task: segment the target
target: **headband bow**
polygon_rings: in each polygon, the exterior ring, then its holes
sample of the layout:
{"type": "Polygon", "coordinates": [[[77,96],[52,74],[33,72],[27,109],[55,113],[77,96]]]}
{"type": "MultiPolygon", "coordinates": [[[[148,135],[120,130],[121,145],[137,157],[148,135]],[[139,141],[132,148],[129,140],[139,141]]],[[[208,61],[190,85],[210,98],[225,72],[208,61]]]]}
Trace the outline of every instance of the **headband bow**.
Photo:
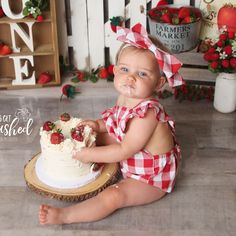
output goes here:
{"type": "Polygon", "coordinates": [[[151,51],[155,56],[161,69],[165,75],[167,79],[170,86],[173,87],[181,85],[185,83],[182,77],[178,72],[178,71],[182,65],[182,64],[177,58],[170,54],[162,50],[153,44],[151,40],[149,39],[148,34],[145,28],[139,23],[138,23],[130,29],[117,26],[117,40],[121,41],[139,48],[147,49],[151,51]]]}

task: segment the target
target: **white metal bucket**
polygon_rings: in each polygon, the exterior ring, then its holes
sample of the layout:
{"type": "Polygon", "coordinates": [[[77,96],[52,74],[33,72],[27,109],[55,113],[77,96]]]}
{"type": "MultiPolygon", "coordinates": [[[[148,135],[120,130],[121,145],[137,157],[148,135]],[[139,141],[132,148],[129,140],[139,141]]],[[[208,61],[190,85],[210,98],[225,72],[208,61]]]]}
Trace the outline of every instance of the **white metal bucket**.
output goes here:
{"type": "Polygon", "coordinates": [[[199,36],[201,24],[201,19],[195,22],[187,24],[173,25],[167,23],[163,23],[157,22],[148,17],[149,21],[150,31],[151,35],[152,35],[156,37],[168,48],[174,53],[178,53],[191,50],[195,48],[197,45],[199,41],[199,36]]]}

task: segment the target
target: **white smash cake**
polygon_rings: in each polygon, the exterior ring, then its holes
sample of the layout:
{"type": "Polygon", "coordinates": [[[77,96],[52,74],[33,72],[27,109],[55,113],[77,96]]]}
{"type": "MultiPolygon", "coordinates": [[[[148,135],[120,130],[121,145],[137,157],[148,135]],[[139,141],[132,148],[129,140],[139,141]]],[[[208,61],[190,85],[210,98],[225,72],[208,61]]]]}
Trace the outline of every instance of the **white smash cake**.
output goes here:
{"type": "Polygon", "coordinates": [[[98,164],[88,163],[85,164],[72,158],[75,151],[80,151],[84,147],[90,147],[94,145],[96,137],[90,126],[77,126],[83,120],[72,117],[67,113],[65,113],[60,116],[60,120],[53,123],[49,121],[45,122],[43,126],[40,129],[40,137],[41,153],[36,163],[36,173],[39,179],[44,183],[52,187],[61,188],[77,188],[89,183],[97,178],[101,174],[101,169],[98,164]]]}

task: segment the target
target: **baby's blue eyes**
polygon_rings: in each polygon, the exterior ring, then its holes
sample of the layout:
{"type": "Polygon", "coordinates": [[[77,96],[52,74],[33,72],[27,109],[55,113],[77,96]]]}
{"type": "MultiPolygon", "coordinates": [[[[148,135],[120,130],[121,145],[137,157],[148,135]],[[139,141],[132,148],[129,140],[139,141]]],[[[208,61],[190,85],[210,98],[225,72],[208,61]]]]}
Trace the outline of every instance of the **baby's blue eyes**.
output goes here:
{"type": "MultiPolygon", "coordinates": [[[[142,78],[145,77],[147,77],[148,76],[146,72],[140,71],[141,72],[137,72],[137,75],[142,78]]],[[[125,73],[129,72],[129,69],[125,67],[121,67],[120,70],[121,72],[125,73]]]]}
{"type": "Polygon", "coordinates": [[[119,69],[123,72],[128,72],[128,68],[124,67],[122,67],[119,69]]]}
{"type": "Polygon", "coordinates": [[[141,77],[146,77],[147,75],[148,74],[144,72],[140,72],[137,74],[141,77]]]}

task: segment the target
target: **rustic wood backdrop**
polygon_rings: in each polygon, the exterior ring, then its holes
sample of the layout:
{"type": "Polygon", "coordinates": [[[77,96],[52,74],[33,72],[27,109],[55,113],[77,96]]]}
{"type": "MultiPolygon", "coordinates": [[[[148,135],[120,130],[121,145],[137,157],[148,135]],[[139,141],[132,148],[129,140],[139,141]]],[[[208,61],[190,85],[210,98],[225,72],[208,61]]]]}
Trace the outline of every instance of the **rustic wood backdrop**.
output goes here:
{"type": "MultiPolygon", "coordinates": [[[[65,0],[64,2],[57,4],[58,12],[59,42],[61,54],[71,63],[79,69],[84,70],[89,70],[108,63],[109,62],[114,63],[116,53],[120,45],[110,27],[110,19],[114,16],[120,16],[124,17],[126,26],[132,26],[138,22],[139,22],[148,27],[147,17],[146,14],[148,10],[156,6],[159,0],[103,0],[65,0]],[[141,12],[140,7],[145,8],[144,12],[141,12]]],[[[192,51],[178,54],[177,56],[184,64],[183,68],[181,72],[186,80],[188,80],[199,83],[214,83],[215,75],[209,71],[201,53],[196,53],[196,49],[192,51]]],[[[176,0],[168,2],[171,3],[181,5],[190,5],[199,7],[201,0],[176,0]]]]}

